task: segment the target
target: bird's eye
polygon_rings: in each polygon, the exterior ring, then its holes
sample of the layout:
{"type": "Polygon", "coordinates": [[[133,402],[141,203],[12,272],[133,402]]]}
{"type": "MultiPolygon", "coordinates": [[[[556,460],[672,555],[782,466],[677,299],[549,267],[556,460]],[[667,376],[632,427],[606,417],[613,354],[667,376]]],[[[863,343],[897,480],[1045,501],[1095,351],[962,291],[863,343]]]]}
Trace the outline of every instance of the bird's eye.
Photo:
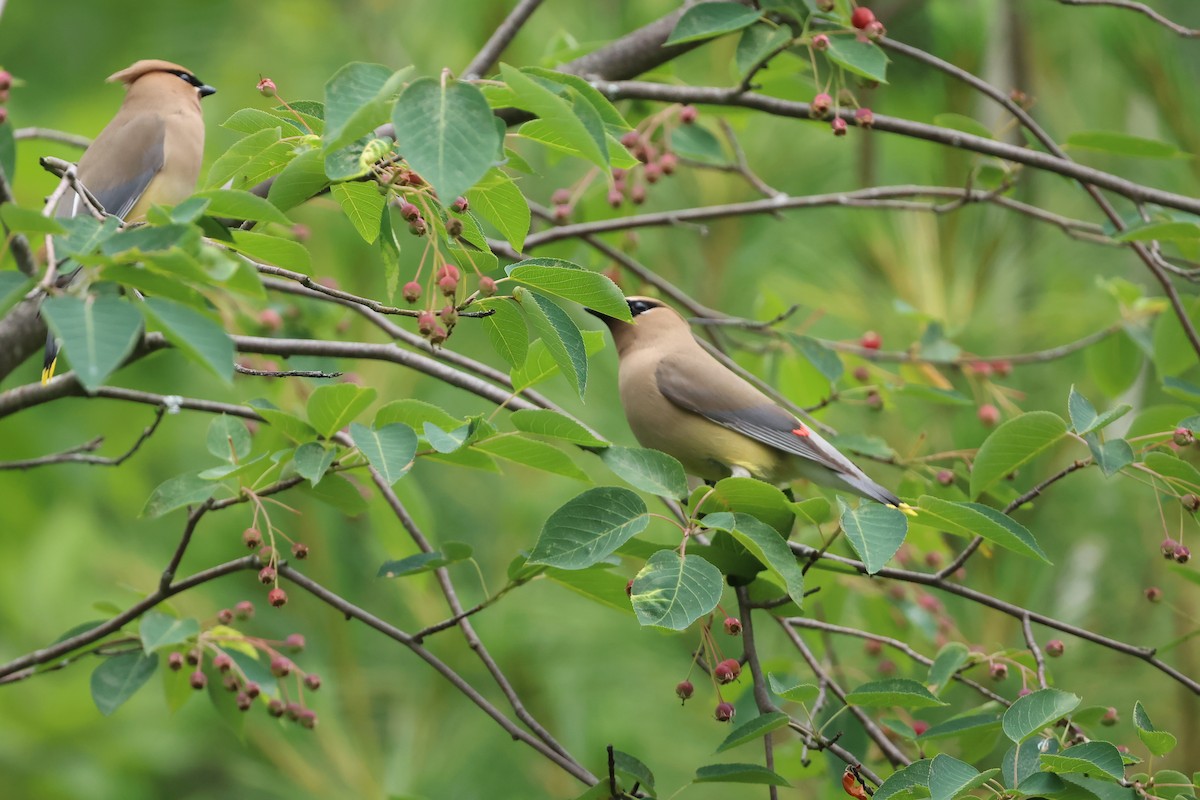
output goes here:
{"type": "Polygon", "coordinates": [[[192,74],[182,71],[173,71],[172,73],[190,85],[198,88],[204,84],[192,74]]]}
{"type": "Polygon", "coordinates": [[[633,300],[628,302],[629,307],[632,315],[636,316],[658,306],[656,303],[643,300],[633,300]]]}

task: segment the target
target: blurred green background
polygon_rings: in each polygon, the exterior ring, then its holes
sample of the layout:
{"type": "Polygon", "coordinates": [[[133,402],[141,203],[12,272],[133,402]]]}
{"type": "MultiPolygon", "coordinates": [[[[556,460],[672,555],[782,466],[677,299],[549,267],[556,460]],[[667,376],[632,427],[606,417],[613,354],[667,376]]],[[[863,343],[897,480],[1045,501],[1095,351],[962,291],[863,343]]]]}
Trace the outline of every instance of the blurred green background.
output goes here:
{"type": "MultiPolygon", "coordinates": [[[[107,719],[90,702],[87,663],[0,689],[0,766],[5,796],[16,798],[570,798],[583,787],[505,733],[411,654],[294,590],[282,612],[265,608],[265,592],[248,572],[174,599],[171,608],[204,619],[246,597],[260,606],[248,632],[277,638],[302,631],[310,645],[296,660],[325,680],[312,702],[322,721],[314,733],[280,725],[256,711],[239,737],[200,699],[171,715],[156,681],[107,719]]],[[[996,208],[968,208],[948,216],[834,207],[608,237],[702,302],[731,313],[767,318],[793,302],[804,307],[789,323],[813,335],[851,340],[875,328],[889,350],[909,347],[932,319],[967,350],[988,356],[1063,344],[1116,321],[1117,304],[1097,283],[1113,276],[1150,286],[1133,255],[1087,243],[996,208]]],[[[10,121],[95,136],[119,104],[121,92],[102,78],[142,57],[177,60],[220,91],[205,101],[209,163],[238,137],[218,125],[236,109],[266,104],[253,87],[265,74],[287,100],[320,99],[327,76],[352,59],[415,66],[421,75],[462,69],[510,6],[493,2],[396,3],[380,0],[145,3],[11,0],[0,20],[0,61],[25,84],[11,94],[10,121]]],[[[1199,152],[1198,48],[1138,16],[1109,9],[1066,8],[1048,0],[881,2],[874,7],[892,35],[1034,99],[1034,114],[1059,140],[1075,130],[1114,130],[1162,139],[1199,152]]],[[[686,673],[697,635],[660,635],[547,581],[536,581],[477,617],[478,631],[529,707],[574,756],[599,775],[609,743],[648,762],[668,794],[704,762],[761,759],[752,746],[720,759],[711,754],[728,730],[711,720],[711,689],[681,709],[671,689],[686,673]]],[[[127,606],[154,586],[182,528],[181,512],[153,521],[138,517],[149,491],[171,476],[207,463],[204,414],[175,415],[122,469],[59,467],[0,476],[0,662],[43,646],[70,627],[127,606]]],[[[1021,516],[1056,565],[1047,568],[1004,553],[975,557],[966,580],[976,588],[1135,644],[1160,645],[1194,630],[1196,590],[1154,555],[1164,527],[1148,486],[1090,470],[1068,479],[1021,516]],[[1141,593],[1150,584],[1163,586],[1168,602],[1151,607],[1141,593]]],[[[465,605],[502,585],[508,561],[533,543],[546,515],[585,486],[512,466],[497,475],[423,462],[396,487],[434,542],[469,542],[479,564],[452,569],[465,605]]],[[[827,124],[760,118],[727,113],[756,171],[774,187],[796,195],[899,182],[962,185],[973,157],[882,133],[831,137],[827,124]]],[[[276,524],[313,548],[304,572],[410,631],[447,616],[434,579],[375,580],[379,563],[415,552],[406,535],[376,499],[365,516],[351,521],[299,491],[281,498],[302,513],[274,512],[276,524]]],[[[1123,714],[1115,739],[1136,744],[1128,711],[1141,698],[1157,725],[1182,737],[1170,764],[1185,770],[1200,747],[1196,698],[1141,663],[1063,636],[1068,653],[1051,667],[1057,684],[1123,714]]],[[[150,408],[71,398],[0,420],[0,459],[55,453],[103,434],[106,454],[122,453],[154,415],[150,408]]],[[[551,65],[667,13],[675,3],[549,0],[505,54],[509,63],[551,65]]],[[[971,407],[940,406],[897,394],[876,414],[851,390],[821,416],[839,429],[881,435],[903,456],[978,445],[986,434],[971,407]]],[[[837,579],[816,571],[813,616],[901,635],[929,655],[941,641],[906,587],[903,602],[889,597],[887,583],[837,579]]],[[[291,216],[311,228],[314,273],[362,295],[384,297],[383,270],[332,202],[318,198],[291,216]]],[[[973,116],[992,127],[1000,116],[961,86],[897,56],[887,85],[862,96],[875,111],[927,122],[946,111],[973,116]]],[[[173,353],[160,353],[117,374],[118,385],[230,401],[266,396],[285,408],[303,402],[307,387],[240,378],[232,389],[216,386],[173,353]]],[[[1005,412],[1046,408],[1063,414],[1072,383],[1100,406],[1111,405],[1079,356],[1019,369],[1002,384],[1016,389],[1005,412]]],[[[614,356],[600,353],[584,405],[560,379],[544,387],[552,397],[618,443],[633,443],[616,401],[614,356]]],[[[343,363],[385,400],[414,396],[464,415],[492,410],[476,398],[389,365],[343,363]]],[[[754,191],[733,175],[688,170],[650,189],[646,211],[753,199],[754,191]]],[[[378,334],[350,313],[271,298],[291,335],[379,341],[378,334]]],[[[1078,153],[1085,162],[1176,193],[1196,194],[1196,160],[1151,161],[1078,153]]],[[[943,596],[956,625],[950,636],[992,652],[1023,646],[1015,621],[943,596]]],[[[239,555],[248,508],[207,516],[183,566],[192,571],[239,555]]],[[[656,75],[702,85],[732,85],[733,36],[700,48],[656,75]]],[[[1070,216],[1100,219],[1083,192],[1058,176],[1029,175],[1016,194],[1070,216]]],[[[36,207],[55,184],[35,163],[42,154],[76,158],[77,150],[26,140],[14,180],[19,202],[36,207]]],[[[743,361],[802,403],[817,401],[790,359],[750,353],[743,361]]],[[[521,188],[539,202],[583,175],[579,164],[543,160],[521,188]]],[[[431,649],[479,686],[490,686],[486,672],[455,632],[431,639],[431,649]]],[[[762,620],[758,629],[769,670],[807,677],[777,629],[762,620]]],[[[1021,491],[1087,451],[1080,444],[1039,460],[1015,479],[1021,491]]],[[[833,643],[850,684],[878,673],[853,639],[833,643]]],[[[1122,397],[1140,411],[1169,402],[1148,369],[1122,397]]],[[[777,769],[791,780],[818,773],[823,760],[804,770],[798,745],[790,740],[777,751],[777,769]]],[[[453,348],[498,364],[480,331],[464,323],[450,342],[453,348]]],[[[812,97],[812,82],[767,73],[767,90],[796,100],[812,97]]],[[[611,266],[583,246],[564,244],[543,250],[599,269],[611,266]]],[[[1200,673],[1196,648],[1187,642],[1164,655],[1186,673],[1200,673]]],[[[1181,22],[1200,25],[1193,1],[1155,4],[1181,22]]],[[[613,215],[598,188],[580,207],[581,219],[613,215]]],[[[987,386],[954,378],[978,402],[995,402],[987,386]]],[[[602,483],[614,481],[591,455],[575,459],[602,483]]],[[[33,359],[0,389],[37,379],[33,359]]],[[[837,797],[835,782],[817,778],[804,791],[837,797]]],[[[686,797],[729,797],[726,789],[697,786],[686,797]]],[[[902,471],[878,466],[871,473],[895,487],[902,471]]],[[[895,654],[900,674],[920,679],[924,672],[895,654]]],[[[256,334],[257,309],[245,308],[241,329],[256,334]]],[[[1167,531],[1179,539],[1179,514],[1167,506],[1167,531]]],[[[625,104],[632,122],[652,107],[625,104]]],[[[1168,412],[1158,430],[1193,411],[1168,412]]],[[[946,545],[914,541],[918,553],[946,545]]],[[[709,125],[720,110],[700,110],[709,125]]]]}

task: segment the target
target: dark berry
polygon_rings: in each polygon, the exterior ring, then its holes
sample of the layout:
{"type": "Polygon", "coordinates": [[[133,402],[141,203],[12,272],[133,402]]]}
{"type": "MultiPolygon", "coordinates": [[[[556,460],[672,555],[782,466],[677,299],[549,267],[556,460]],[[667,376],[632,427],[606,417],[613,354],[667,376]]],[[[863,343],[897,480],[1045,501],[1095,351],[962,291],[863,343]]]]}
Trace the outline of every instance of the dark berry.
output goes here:
{"type": "Polygon", "coordinates": [[[727,702],[720,702],[715,709],[714,716],[717,721],[722,722],[728,722],[732,720],[735,714],[735,710],[732,704],[727,702]]]}
{"type": "Polygon", "coordinates": [[[270,669],[273,675],[278,678],[285,677],[290,674],[294,666],[290,660],[280,655],[276,655],[271,660],[270,665],[270,669]]]}
{"type": "Polygon", "coordinates": [[[307,688],[312,691],[317,691],[321,685],[321,679],[316,673],[308,673],[304,679],[304,683],[307,688]]]}
{"type": "Polygon", "coordinates": [[[260,531],[256,528],[250,527],[243,532],[243,543],[247,548],[252,550],[260,547],[262,543],[262,539],[260,531]]]}
{"type": "Polygon", "coordinates": [[[189,683],[193,689],[198,690],[204,689],[208,681],[206,676],[201,670],[196,670],[189,675],[189,683]]]}
{"type": "Polygon", "coordinates": [[[1003,682],[1008,676],[1008,666],[1003,663],[993,663],[990,668],[990,675],[992,679],[997,682],[1003,682]]]}
{"type": "Polygon", "coordinates": [[[309,549],[307,545],[299,542],[294,542],[291,549],[293,557],[299,560],[303,560],[307,558],[309,553],[309,549]]]}
{"type": "Polygon", "coordinates": [[[287,603],[287,597],[286,592],[277,586],[268,593],[268,602],[275,608],[281,607],[287,603]]]}
{"type": "Polygon", "coordinates": [[[235,699],[236,704],[239,710],[244,711],[248,711],[252,706],[253,700],[245,691],[238,693],[235,699]]]}
{"type": "Polygon", "coordinates": [[[460,219],[455,218],[451,218],[446,221],[446,232],[449,237],[453,238],[457,238],[463,233],[464,225],[460,219]]]}
{"type": "Polygon", "coordinates": [[[180,671],[184,663],[184,658],[182,654],[178,652],[171,652],[168,657],[168,667],[173,671],[180,671]]]}
{"type": "Polygon", "coordinates": [[[411,234],[419,237],[425,235],[428,231],[426,223],[423,219],[418,218],[417,220],[409,223],[408,229],[411,234]]]}
{"type": "Polygon", "coordinates": [[[731,636],[739,636],[742,630],[742,624],[738,618],[728,617],[724,621],[724,628],[726,633],[731,636]]]}
{"type": "Polygon", "coordinates": [[[675,693],[681,700],[685,702],[693,696],[694,692],[694,686],[690,680],[684,680],[679,682],[675,688],[675,693]]]}
{"type": "Polygon", "coordinates": [[[298,716],[298,721],[301,727],[312,730],[317,724],[317,716],[315,712],[309,709],[303,709],[298,716]]]}
{"type": "Polygon", "coordinates": [[[1152,586],[1144,590],[1144,595],[1149,602],[1153,603],[1160,603],[1163,597],[1163,591],[1158,587],[1152,586]]]}
{"type": "Polygon", "coordinates": [[[1190,559],[1190,549],[1182,544],[1175,548],[1173,556],[1176,562],[1182,564],[1187,563],[1190,559]]]}
{"type": "Polygon", "coordinates": [[[261,693],[261,688],[257,682],[250,681],[245,684],[244,691],[251,699],[257,698],[261,693]]]}
{"type": "Polygon", "coordinates": [[[1064,643],[1060,640],[1055,639],[1048,641],[1045,645],[1044,650],[1048,656],[1057,658],[1063,654],[1065,649],[1064,643]]]}
{"type": "Polygon", "coordinates": [[[269,565],[262,568],[259,573],[258,576],[259,581],[264,584],[271,584],[276,580],[277,576],[275,568],[269,565]]]}
{"type": "Polygon", "coordinates": [[[680,111],[680,122],[684,124],[691,124],[695,122],[699,113],[696,108],[690,105],[684,105],[680,111]]]}
{"type": "Polygon", "coordinates": [[[221,609],[217,615],[218,622],[223,625],[228,625],[232,623],[235,616],[232,609],[221,609]]]}
{"type": "Polygon", "coordinates": [[[267,709],[270,716],[278,718],[283,716],[285,712],[285,706],[283,702],[275,697],[268,700],[268,707],[267,709]]]}
{"type": "Polygon", "coordinates": [[[225,653],[218,653],[212,660],[212,666],[222,672],[227,672],[232,668],[233,664],[231,657],[225,653]]]}
{"type": "Polygon", "coordinates": [[[833,101],[832,97],[828,93],[822,92],[814,97],[810,104],[810,116],[817,118],[824,117],[832,107],[833,101]]]}
{"type": "Polygon", "coordinates": [[[713,673],[718,683],[723,684],[727,684],[736,680],[740,676],[741,666],[739,662],[735,659],[727,659],[718,663],[714,668],[713,673]]]}

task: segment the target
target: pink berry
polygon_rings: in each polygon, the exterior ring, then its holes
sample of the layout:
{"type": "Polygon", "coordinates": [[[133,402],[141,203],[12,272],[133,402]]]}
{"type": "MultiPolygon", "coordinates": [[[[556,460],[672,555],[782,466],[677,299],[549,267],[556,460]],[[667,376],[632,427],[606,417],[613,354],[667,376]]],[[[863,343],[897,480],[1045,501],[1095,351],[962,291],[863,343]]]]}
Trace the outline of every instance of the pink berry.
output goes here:
{"type": "Polygon", "coordinates": [[[1119,715],[1117,709],[1113,707],[1108,707],[1100,720],[1100,723],[1105,726],[1114,726],[1119,720],[1119,715]]]}
{"type": "Polygon", "coordinates": [[[11,88],[13,84],[13,75],[7,70],[0,70],[0,90],[7,90],[11,88]]]}
{"type": "Polygon", "coordinates": [[[202,690],[207,684],[207,677],[202,671],[196,670],[189,675],[189,683],[194,690],[202,690]]]}
{"type": "Polygon", "coordinates": [[[564,204],[557,204],[553,210],[553,217],[555,221],[561,224],[566,222],[569,220],[571,212],[571,206],[564,204]]]}
{"type": "Polygon", "coordinates": [[[636,130],[632,130],[625,133],[620,140],[621,144],[628,148],[632,148],[638,145],[641,140],[641,135],[636,130]]]}
{"type": "Polygon", "coordinates": [[[1008,676],[1008,666],[1003,663],[993,663],[990,668],[990,675],[992,679],[997,682],[1003,682],[1008,676]]]}
{"type": "Polygon", "coordinates": [[[260,531],[257,528],[251,527],[244,530],[242,538],[245,546],[249,549],[255,549],[261,546],[262,540],[260,531]]]}
{"type": "Polygon", "coordinates": [[[1173,441],[1177,446],[1184,447],[1192,444],[1195,440],[1194,434],[1190,429],[1183,427],[1175,428],[1173,435],[1173,441]]]}
{"type": "Polygon", "coordinates": [[[279,699],[275,698],[271,698],[268,702],[267,710],[269,715],[276,718],[282,717],[285,712],[285,704],[279,699]]]}
{"type": "Polygon", "coordinates": [[[993,362],[994,369],[998,377],[1004,378],[1011,374],[1012,370],[1012,362],[1003,359],[993,362]]]}
{"type": "Polygon", "coordinates": [[[727,659],[718,663],[713,670],[713,674],[719,684],[728,684],[738,679],[741,669],[740,663],[735,659],[727,659]]]}
{"type": "Polygon", "coordinates": [[[1032,694],[1032,690],[1026,687],[1021,689],[1017,694],[1018,698],[1026,696],[1032,694]]]}
{"type": "Polygon", "coordinates": [[[827,35],[823,34],[814,35],[811,45],[814,50],[821,52],[828,50],[830,45],[830,41],[827,35]]]}
{"type": "Polygon", "coordinates": [[[835,117],[831,122],[831,128],[835,136],[846,136],[848,125],[844,119],[840,117],[835,117]]]}
{"type": "Polygon", "coordinates": [[[690,105],[684,105],[680,111],[680,122],[684,124],[691,124],[696,121],[698,114],[697,109],[690,105]]]}
{"type": "Polygon", "coordinates": [[[420,210],[416,205],[409,202],[406,202],[400,205],[400,213],[403,219],[410,222],[413,222],[421,218],[420,210]]]}
{"type": "Polygon", "coordinates": [[[608,203],[614,208],[619,208],[624,200],[624,195],[620,190],[615,187],[609,190],[606,198],[608,203]]]}
{"type": "Polygon", "coordinates": [[[1162,541],[1160,545],[1160,552],[1163,556],[1165,558],[1169,560],[1173,558],[1174,552],[1179,545],[1177,541],[1171,538],[1167,538],[1162,541]]]}
{"type": "Polygon", "coordinates": [[[259,684],[253,681],[250,681],[245,684],[244,691],[251,699],[257,698],[261,693],[261,688],[259,684]]]}
{"type": "Polygon", "coordinates": [[[457,308],[452,304],[446,306],[439,311],[439,315],[442,321],[448,326],[452,326],[457,323],[458,315],[457,308]]]}
{"type": "Polygon", "coordinates": [[[875,21],[875,16],[872,11],[868,8],[860,6],[853,11],[851,18],[851,23],[854,28],[862,30],[866,28],[871,22],[875,21]]]}
{"type": "Polygon", "coordinates": [[[464,196],[457,196],[452,205],[453,210],[459,213],[465,213],[469,208],[469,202],[464,196]]]}
{"type": "Polygon", "coordinates": [[[447,339],[449,334],[446,328],[439,324],[440,325],[435,325],[429,337],[431,344],[439,345],[447,339]]]}
{"type": "Polygon", "coordinates": [[[647,182],[651,184],[657,183],[657,182],[662,176],[662,168],[656,163],[652,162],[646,164],[644,168],[644,175],[647,182]]]}
{"type": "Polygon", "coordinates": [[[312,691],[317,691],[321,685],[321,680],[319,676],[314,673],[308,673],[304,679],[304,683],[307,688],[312,691]]]}
{"type": "Polygon", "coordinates": [[[248,711],[252,706],[252,699],[246,692],[239,692],[235,699],[236,706],[242,711],[248,711]]]}
{"type": "Polygon", "coordinates": [[[287,597],[286,592],[277,586],[268,593],[268,600],[269,604],[276,608],[281,607],[287,603],[287,597]]]}
{"type": "Polygon", "coordinates": [[[863,29],[868,39],[878,39],[886,35],[886,30],[883,24],[877,20],[872,20],[863,29]]]}
{"type": "Polygon", "coordinates": [[[452,296],[457,292],[458,282],[456,279],[449,277],[444,277],[438,280],[438,285],[443,295],[448,297],[452,296]]]}
{"type": "Polygon", "coordinates": [[[420,334],[425,335],[430,334],[436,324],[436,319],[434,313],[428,310],[425,310],[419,313],[417,326],[420,334]]]}
{"type": "Polygon", "coordinates": [[[277,574],[275,568],[269,565],[262,568],[259,573],[258,577],[261,583],[266,584],[271,584],[276,580],[277,574]]]}
{"type": "Polygon", "coordinates": [[[306,544],[299,542],[294,542],[291,549],[293,557],[299,560],[303,560],[307,558],[309,554],[309,549],[306,544]]]}
{"type": "Polygon", "coordinates": [[[256,86],[257,91],[263,96],[268,98],[277,96],[277,88],[273,80],[267,77],[262,77],[256,86]]]}
{"type": "Polygon", "coordinates": [[[852,374],[855,380],[861,383],[865,383],[869,381],[870,377],[869,371],[867,367],[861,365],[856,367],[852,374]]]}
{"type": "Polygon", "coordinates": [[[292,633],[286,637],[284,644],[285,647],[294,652],[298,652],[304,649],[306,642],[305,638],[302,634],[296,633],[292,633]]]}
{"type": "Polygon", "coordinates": [[[1060,640],[1055,639],[1047,642],[1044,648],[1047,655],[1051,657],[1060,657],[1063,653],[1065,649],[1064,643],[1060,640]]]}
{"type": "Polygon", "coordinates": [[[658,165],[664,175],[669,175],[673,174],[677,167],[678,163],[678,158],[674,153],[666,152],[659,158],[658,165]]]}
{"type": "Polygon", "coordinates": [[[171,652],[168,657],[168,667],[173,671],[180,671],[184,663],[184,659],[182,654],[178,652],[171,652]]]}
{"type": "Polygon", "coordinates": [[[733,705],[727,702],[720,702],[715,709],[714,716],[717,721],[722,722],[728,722],[733,719],[735,712],[733,705]]]}
{"type": "Polygon", "coordinates": [[[916,735],[919,736],[923,735],[930,727],[929,723],[923,720],[914,720],[911,727],[916,735]]]}
{"type": "Polygon", "coordinates": [[[232,609],[221,609],[217,615],[218,622],[223,625],[230,625],[234,620],[235,616],[232,609]]]}
{"type": "Polygon", "coordinates": [[[1173,555],[1176,562],[1182,564],[1187,563],[1190,559],[1190,549],[1184,545],[1180,544],[1175,550],[1173,555]]]}
{"type": "Polygon", "coordinates": [[[571,198],[571,194],[569,190],[564,188],[559,188],[552,193],[551,200],[552,204],[559,205],[569,204],[571,198]]]}
{"type": "Polygon", "coordinates": [[[282,656],[276,655],[271,660],[270,665],[270,669],[273,675],[278,678],[285,677],[290,674],[294,666],[290,660],[282,656]]]}
{"type": "Polygon", "coordinates": [[[280,330],[283,325],[283,319],[281,314],[276,309],[268,308],[261,311],[258,319],[260,326],[272,332],[280,330]]]}
{"type": "Polygon", "coordinates": [[[630,191],[630,200],[635,205],[640,205],[645,202],[646,194],[646,190],[644,186],[639,184],[632,187],[630,191]]]}
{"type": "Polygon", "coordinates": [[[978,408],[977,413],[978,418],[982,424],[988,427],[996,426],[1000,419],[1000,413],[996,406],[989,404],[983,404],[978,408]]]}
{"type": "Polygon", "coordinates": [[[482,296],[489,297],[495,295],[497,289],[495,280],[488,276],[481,276],[479,279],[479,291],[482,296]]]}
{"type": "Polygon", "coordinates": [[[1152,603],[1160,603],[1163,597],[1163,592],[1159,587],[1151,586],[1144,590],[1144,595],[1147,600],[1152,603]]]}
{"type": "Polygon", "coordinates": [[[724,621],[724,628],[726,633],[731,636],[740,636],[742,629],[742,624],[738,618],[728,617],[724,621]]]}
{"type": "Polygon", "coordinates": [[[939,484],[943,486],[949,486],[953,484],[954,480],[954,474],[949,470],[941,470],[936,474],[936,479],[939,484]]]}
{"type": "Polygon", "coordinates": [[[874,123],[874,115],[870,108],[862,107],[856,110],[854,115],[856,122],[860,127],[867,128],[871,128],[874,123]]]}
{"type": "Polygon", "coordinates": [[[868,639],[864,644],[864,652],[867,657],[872,658],[878,658],[881,654],[883,650],[883,644],[879,641],[875,639],[868,639]]]}
{"type": "Polygon", "coordinates": [[[254,613],[254,606],[252,602],[248,600],[238,602],[235,606],[235,614],[238,619],[246,620],[253,617],[254,613]]]}
{"type": "Polygon", "coordinates": [[[810,103],[810,116],[816,118],[824,117],[829,111],[833,103],[833,99],[828,93],[822,92],[814,97],[810,103]]]}
{"type": "Polygon", "coordinates": [[[218,653],[212,660],[213,667],[214,667],[221,672],[227,672],[232,668],[233,664],[231,657],[225,653],[218,653]]]}

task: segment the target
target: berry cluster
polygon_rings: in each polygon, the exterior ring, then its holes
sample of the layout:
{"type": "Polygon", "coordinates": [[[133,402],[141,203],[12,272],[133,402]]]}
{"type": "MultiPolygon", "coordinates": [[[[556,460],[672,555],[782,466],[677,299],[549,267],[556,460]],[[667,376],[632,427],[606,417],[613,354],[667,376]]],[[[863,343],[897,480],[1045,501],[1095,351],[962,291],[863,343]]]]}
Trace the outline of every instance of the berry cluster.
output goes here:
{"type": "Polygon", "coordinates": [[[7,70],[0,69],[0,124],[4,124],[7,120],[8,116],[8,111],[6,106],[13,83],[13,75],[7,70]]]}
{"type": "Polygon", "coordinates": [[[268,602],[274,607],[281,607],[287,603],[287,594],[278,584],[278,568],[279,551],[276,546],[276,535],[285,539],[292,543],[290,549],[292,557],[298,560],[307,559],[310,550],[306,544],[293,541],[283,533],[272,525],[269,518],[264,515],[269,542],[264,544],[263,533],[257,526],[257,511],[254,524],[244,530],[242,536],[242,543],[248,550],[257,550],[258,557],[263,564],[258,574],[259,582],[272,587],[268,593],[268,602]]]}
{"type": "MultiPolygon", "coordinates": [[[[845,136],[849,126],[848,118],[840,114],[844,105],[854,109],[853,122],[861,128],[871,128],[876,120],[871,109],[860,105],[853,92],[843,87],[836,92],[836,98],[830,94],[831,85],[835,80],[840,84],[843,79],[843,72],[835,66],[821,91],[814,96],[809,105],[809,115],[815,119],[829,119],[832,133],[836,136],[845,136]]],[[[849,21],[849,27],[827,33],[816,33],[806,40],[812,55],[813,76],[820,75],[815,54],[828,52],[833,45],[832,36],[853,35],[860,41],[878,40],[886,34],[884,26],[875,16],[872,10],[864,6],[858,6],[852,11],[849,21]]],[[[834,0],[818,0],[818,9],[827,12],[834,10],[834,0]]],[[[875,81],[865,81],[864,85],[872,89],[875,81]]]]}
{"type": "MultiPolygon", "coordinates": [[[[639,206],[645,202],[649,186],[675,173],[679,166],[679,157],[669,149],[668,133],[678,125],[690,125],[696,121],[698,113],[694,106],[671,106],[646,119],[635,129],[624,134],[620,141],[640,163],[630,169],[614,168],[609,177],[609,187],[606,197],[608,204],[614,208],[620,208],[626,201],[639,206]]],[[[560,224],[568,222],[579,199],[600,173],[592,172],[573,188],[559,188],[552,193],[551,200],[553,219],[560,224]]]]}
{"type": "MultiPolygon", "coordinates": [[[[707,669],[719,702],[714,711],[714,718],[720,722],[729,722],[734,717],[735,711],[734,706],[723,698],[720,687],[737,681],[741,674],[742,662],[735,658],[723,658],[718,644],[712,634],[712,616],[701,627],[701,643],[692,660],[692,668],[698,663],[707,669]]],[[[675,694],[683,703],[693,696],[695,688],[690,679],[684,679],[675,686],[675,694]]],[[[742,623],[738,618],[727,615],[723,622],[723,628],[726,634],[732,637],[740,636],[742,629],[742,623]]]]}
{"type": "Polygon", "coordinates": [[[321,679],[316,673],[302,671],[285,653],[296,654],[305,648],[304,636],[295,632],[281,642],[246,636],[229,626],[235,621],[252,619],[255,607],[251,601],[243,600],[230,609],[222,609],[217,615],[216,624],[200,634],[184,649],[170,652],[166,661],[170,670],[178,672],[189,666],[188,683],[194,690],[204,690],[208,685],[210,672],[218,676],[224,689],[234,694],[237,709],[249,712],[257,698],[264,697],[263,687],[247,675],[245,668],[230,655],[230,651],[241,652],[248,646],[261,653],[273,676],[278,679],[279,697],[265,697],[267,713],[275,717],[286,716],[309,730],[317,725],[317,714],[305,705],[304,690],[315,691],[321,687],[321,679]],[[281,679],[295,676],[294,690],[281,679]]]}

